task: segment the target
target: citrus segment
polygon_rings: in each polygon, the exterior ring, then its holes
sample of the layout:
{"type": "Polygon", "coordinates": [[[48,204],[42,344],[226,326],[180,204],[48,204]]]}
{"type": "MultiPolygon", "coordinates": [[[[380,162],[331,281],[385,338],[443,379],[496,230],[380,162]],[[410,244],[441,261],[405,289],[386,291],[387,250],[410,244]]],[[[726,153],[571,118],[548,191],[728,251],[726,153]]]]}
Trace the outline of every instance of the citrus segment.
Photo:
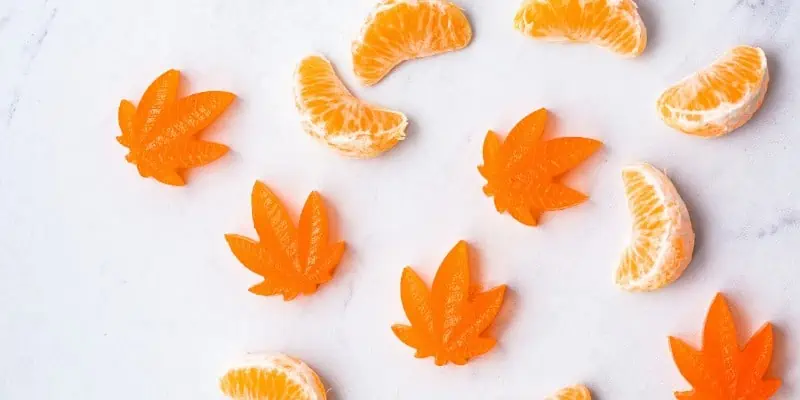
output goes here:
{"type": "Polygon", "coordinates": [[[646,28],[638,13],[636,3],[632,0],[524,0],[514,19],[515,28],[525,34],[534,38],[552,41],[562,41],[592,43],[609,49],[616,53],[630,57],[638,56],[644,51],[647,40],[646,28]]]}
{"type": "Polygon", "coordinates": [[[621,288],[632,291],[652,291],[663,287],[678,279],[692,259],[695,237],[687,208],[674,186],[665,174],[648,164],[636,164],[624,168],[622,173],[629,210],[633,218],[633,224],[630,244],[625,250],[615,275],[615,281],[621,288]]]}
{"type": "Polygon", "coordinates": [[[657,101],[657,109],[663,121],[670,126],[686,133],[706,137],[714,137],[726,134],[740,127],[749,121],[762,104],[767,91],[769,76],[766,55],[759,47],[740,46],[731,50],[706,68],[684,79],[664,92],[657,101]]]}
{"type": "Polygon", "coordinates": [[[405,138],[405,132],[408,122],[406,116],[401,113],[372,106],[360,100],[351,94],[338,77],[329,61],[320,56],[310,56],[300,62],[295,73],[295,99],[304,130],[313,137],[322,141],[331,147],[348,156],[363,158],[374,157],[391,148],[397,143],[405,138]]]}
{"type": "Polygon", "coordinates": [[[591,394],[589,390],[585,386],[581,385],[576,385],[570,387],[564,388],[560,390],[556,393],[546,398],[545,400],[591,400],[591,394]]]}
{"type": "Polygon", "coordinates": [[[463,12],[453,3],[443,0],[385,0],[377,4],[363,26],[359,38],[353,42],[352,49],[353,66],[356,75],[365,85],[372,85],[378,82],[402,61],[426,57],[465,48],[471,40],[472,34],[470,24],[463,12]]]}
{"type": "Polygon", "coordinates": [[[220,386],[223,393],[229,398],[236,400],[326,400],[326,392],[321,381],[315,372],[302,361],[280,354],[273,355],[253,355],[238,365],[228,370],[220,380],[220,386]]]}

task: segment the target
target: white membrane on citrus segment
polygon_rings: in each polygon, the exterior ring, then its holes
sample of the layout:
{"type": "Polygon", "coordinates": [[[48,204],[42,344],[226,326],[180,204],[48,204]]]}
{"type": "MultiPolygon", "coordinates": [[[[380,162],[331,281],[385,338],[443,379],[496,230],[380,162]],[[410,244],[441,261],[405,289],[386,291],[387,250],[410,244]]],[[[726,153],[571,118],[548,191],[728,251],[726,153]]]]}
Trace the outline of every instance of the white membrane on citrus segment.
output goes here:
{"type": "MultiPolygon", "coordinates": [[[[404,114],[396,111],[374,106],[359,99],[353,95],[336,74],[330,62],[323,55],[313,54],[301,60],[294,74],[295,86],[295,102],[300,115],[300,121],[303,128],[308,134],[336,149],[342,154],[353,157],[372,157],[388,149],[379,144],[391,141],[401,141],[405,139],[408,120],[404,114]],[[326,63],[330,71],[333,89],[344,94],[338,99],[345,103],[346,108],[353,111],[353,115],[358,115],[357,110],[370,109],[372,113],[384,113],[396,115],[400,118],[400,124],[375,132],[357,129],[334,133],[326,131],[325,126],[315,121],[310,111],[303,106],[305,102],[301,95],[305,86],[302,81],[300,74],[300,67],[306,60],[317,58],[326,63]]],[[[349,123],[343,125],[356,126],[357,117],[349,116],[349,123]]]]}
{"type": "Polygon", "coordinates": [[[267,372],[270,371],[279,371],[286,376],[288,380],[297,383],[298,386],[302,387],[308,400],[326,400],[326,394],[323,390],[323,385],[318,376],[308,365],[301,361],[280,353],[249,353],[244,358],[229,369],[226,375],[232,372],[250,369],[255,369],[267,372]]]}
{"type": "MultiPolygon", "coordinates": [[[[650,191],[656,196],[656,202],[652,204],[645,218],[654,223],[664,222],[655,236],[650,232],[640,231],[634,220],[630,243],[624,253],[619,268],[623,267],[628,252],[633,252],[641,260],[650,254],[639,254],[640,250],[656,251],[652,264],[643,266],[647,269],[644,274],[632,279],[620,280],[620,269],[615,275],[617,285],[624,289],[634,291],[647,291],[659,289],[673,282],[680,276],[691,261],[695,237],[687,207],[674,186],[664,173],[648,164],[642,163],[623,167],[623,176],[631,174],[645,181],[637,190],[642,191],[650,191]],[[656,212],[662,206],[662,211],[656,212]]],[[[629,207],[633,213],[635,205],[630,201],[639,193],[629,193],[626,186],[626,195],[629,201],[629,207]]],[[[645,226],[652,226],[653,224],[645,222],[645,226]]]]}
{"type": "MultiPolygon", "coordinates": [[[[614,47],[613,43],[606,40],[602,39],[600,33],[595,30],[593,31],[585,32],[579,37],[570,37],[566,35],[537,36],[536,39],[541,41],[557,43],[567,43],[577,41],[594,44],[601,47],[612,48],[614,47]]],[[[633,13],[624,12],[620,14],[634,30],[637,42],[645,46],[647,39],[647,30],[645,25],[638,12],[638,6],[635,1],[629,0],[633,10],[633,13]]],[[[627,0],[578,0],[579,6],[583,8],[592,3],[604,3],[611,9],[616,11],[627,0]]],[[[527,33],[536,30],[536,21],[523,19],[515,22],[515,28],[523,33],[527,33]]],[[[540,4],[550,6],[555,1],[571,1],[569,0],[525,0],[522,4],[517,12],[518,17],[522,11],[534,4],[540,4]]],[[[625,57],[635,57],[639,55],[638,53],[617,53],[625,57]]]]}
{"type": "MultiPolygon", "coordinates": [[[[718,131],[714,136],[719,136],[730,132],[744,124],[759,108],[765,97],[770,79],[766,55],[761,48],[752,48],[758,51],[760,67],[758,74],[760,78],[760,85],[755,90],[748,88],[739,101],[732,103],[723,98],[721,91],[717,95],[720,104],[712,110],[693,110],[677,107],[660,100],[657,106],[666,108],[670,114],[668,124],[684,132],[691,133],[714,128],[718,131]]],[[[680,87],[684,90],[679,91],[678,105],[691,103],[697,93],[704,89],[705,80],[714,73],[715,67],[734,61],[736,54],[731,50],[700,71],[684,78],[667,90],[680,87]]],[[[743,85],[737,82],[728,82],[733,85],[743,85]]]]}
{"type": "Polygon", "coordinates": [[[375,7],[367,18],[360,31],[357,39],[353,42],[352,47],[355,48],[365,41],[364,39],[368,31],[378,15],[394,8],[399,5],[404,4],[413,7],[417,7],[421,4],[428,4],[437,7],[443,13],[447,12],[448,3],[442,0],[389,0],[381,3],[375,7]]]}

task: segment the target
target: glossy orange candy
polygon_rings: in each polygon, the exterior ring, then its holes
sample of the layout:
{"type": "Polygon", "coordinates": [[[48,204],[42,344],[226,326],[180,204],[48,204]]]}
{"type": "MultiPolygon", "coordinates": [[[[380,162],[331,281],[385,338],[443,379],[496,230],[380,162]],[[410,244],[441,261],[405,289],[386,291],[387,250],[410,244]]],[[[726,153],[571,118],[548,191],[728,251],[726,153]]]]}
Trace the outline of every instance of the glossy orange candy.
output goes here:
{"type": "Polygon", "coordinates": [[[396,336],[405,344],[417,350],[415,356],[419,358],[434,357],[436,365],[443,365],[449,362],[459,365],[466,364],[468,360],[486,353],[495,346],[496,340],[484,333],[490,326],[498,313],[503,302],[506,286],[502,285],[483,292],[477,292],[471,282],[468,260],[468,245],[461,240],[447,255],[436,274],[430,290],[416,273],[408,266],[403,271],[401,281],[401,298],[403,307],[411,325],[396,324],[392,328],[396,336]]]}
{"type": "Polygon", "coordinates": [[[578,205],[586,200],[587,196],[558,182],[558,178],[572,169],[596,152],[602,145],[600,141],[579,137],[563,137],[545,141],[541,140],[547,117],[547,111],[542,108],[528,115],[513,128],[503,143],[494,132],[489,131],[484,142],[483,152],[484,164],[478,168],[487,182],[483,189],[486,196],[493,196],[496,209],[501,213],[508,211],[517,221],[530,226],[536,226],[542,212],[560,210],[578,205]]]}
{"type": "Polygon", "coordinates": [[[316,191],[310,194],[301,214],[298,229],[294,226],[286,210],[280,201],[265,184],[257,181],[252,190],[252,212],[254,224],[260,240],[256,241],[240,235],[230,234],[225,236],[233,253],[242,264],[253,272],[263,277],[265,281],[250,288],[251,293],[267,296],[281,294],[286,301],[291,300],[300,294],[310,295],[314,293],[320,285],[330,281],[334,270],[340,261],[345,249],[345,242],[329,243],[328,220],[326,209],[321,197],[316,191]]]}
{"type": "Polygon", "coordinates": [[[236,97],[233,93],[219,91],[211,91],[193,94],[182,98],[178,98],[180,74],[177,70],[168,70],[154,81],[147,89],[140,100],[138,106],[127,100],[122,100],[119,107],[118,119],[122,134],[117,137],[118,142],[130,150],[125,160],[136,165],[141,177],[152,177],[160,182],[170,185],[181,186],[186,183],[181,171],[210,164],[227,153],[228,147],[221,144],[200,140],[196,137],[223,113],[236,97]]]}
{"type": "Polygon", "coordinates": [[[677,400],[729,400],[733,399],[768,400],[781,386],[781,380],[764,378],[771,362],[774,342],[772,325],[768,322],[750,339],[743,349],[738,346],[736,329],[728,303],[722,294],[717,294],[708,313],[703,334],[702,349],[698,351],[679,339],[670,336],[669,340],[674,360],[684,378],[692,385],[693,391],[675,393],[677,400]]]}

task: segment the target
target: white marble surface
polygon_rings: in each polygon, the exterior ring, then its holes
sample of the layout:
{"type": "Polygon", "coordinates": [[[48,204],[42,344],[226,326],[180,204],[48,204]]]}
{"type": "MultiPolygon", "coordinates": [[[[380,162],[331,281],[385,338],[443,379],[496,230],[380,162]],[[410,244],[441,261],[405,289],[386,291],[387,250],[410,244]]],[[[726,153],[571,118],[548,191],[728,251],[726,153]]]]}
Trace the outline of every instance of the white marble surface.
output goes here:
{"type": "Polygon", "coordinates": [[[473,22],[475,41],[462,52],[403,65],[375,88],[358,88],[349,70],[349,45],[374,0],[0,0],[0,399],[74,399],[93,400],[218,399],[217,378],[228,362],[251,350],[283,351],[305,359],[321,373],[335,399],[538,399],[566,383],[587,382],[600,400],[669,399],[673,390],[688,388],[670,359],[666,336],[673,333],[697,345],[706,310],[715,292],[724,290],[733,302],[743,339],[767,319],[777,325],[777,346],[772,373],[786,382],[775,399],[800,399],[800,135],[798,122],[800,86],[800,4],[792,0],[639,0],[651,39],[643,57],[627,61],[594,47],[553,45],[524,38],[510,26],[519,0],[460,0],[473,22]],[[411,264],[428,280],[446,252],[460,238],[472,243],[487,284],[508,283],[512,290],[499,325],[499,348],[465,367],[435,367],[431,359],[419,360],[390,333],[390,324],[406,321],[398,298],[401,267],[411,264]],[[235,261],[222,237],[227,232],[252,233],[248,195],[255,178],[269,183],[297,211],[309,190],[320,189],[332,205],[350,250],[334,280],[315,296],[290,302],[250,295],[246,289],[259,280],[235,261]],[[570,180],[592,197],[586,205],[547,216],[542,227],[532,230],[496,213],[481,191],[480,146],[488,127],[505,133],[518,118],[541,105],[554,111],[556,134],[578,134],[603,139],[607,149],[570,180]],[[188,187],[172,188],[139,177],[117,143],[116,108],[121,98],[137,99],[152,78],[169,67],[183,69],[188,90],[229,89],[241,98],[207,136],[232,146],[229,157],[191,174],[188,187]],[[626,294],[611,285],[611,274],[629,227],[619,174],[622,164],[646,160],[668,170],[689,204],[699,237],[694,263],[678,283],[655,294],[626,294]],[[299,128],[291,94],[291,75],[296,61],[313,50],[327,54],[360,97],[407,112],[412,121],[409,139],[382,158],[370,161],[345,160],[309,139],[299,128]],[[653,104],[662,88],[740,43],[760,45],[767,50],[773,79],[765,105],[750,124],[724,139],[705,141],[675,133],[658,121],[653,104]]]}

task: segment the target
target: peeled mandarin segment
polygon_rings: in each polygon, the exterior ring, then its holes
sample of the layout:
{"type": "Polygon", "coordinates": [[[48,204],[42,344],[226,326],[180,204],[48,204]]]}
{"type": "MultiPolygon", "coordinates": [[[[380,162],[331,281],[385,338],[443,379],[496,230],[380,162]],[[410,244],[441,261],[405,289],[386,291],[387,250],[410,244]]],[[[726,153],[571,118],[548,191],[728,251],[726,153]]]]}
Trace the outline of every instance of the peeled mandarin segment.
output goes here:
{"type": "Polygon", "coordinates": [[[457,365],[466,364],[470,359],[481,355],[491,350],[496,343],[495,339],[488,336],[486,332],[496,317],[502,305],[506,287],[502,285],[483,292],[470,282],[468,245],[462,240],[449,252],[435,276],[432,287],[429,291],[421,279],[409,266],[404,269],[401,280],[401,302],[411,325],[394,325],[392,329],[396,336],[405,344],[417,350],[415,356],[419,358],[434,357],[436,365],[443,365],[451,362],[457,365]]]}
{"type": "Polygon", "coordinates": [[[362,158],[374,157],[388,150],[405,138],[405,130],[408,124],[406,116],[401,113],[372,106],[354,97],[339,79],[329,61],[320,56],[310,56],[300,62],[295,73],[295,95],[296,105],[301,117],[302,126],[308,134],[347,156],[362,158]]]}
{"type": "Polygon", "coordinates": [[[560,390],[554,394],[546,398],[545,400],[591,400],[591,394],[589,390],[585,386],[581,385],[576,385],[570,387],[564,388],[560,390]]]}
{"type": "Polygon", "coordinates": [[[528,36],[542,40],[592,43],[627,57],[636,57],[644,51],[647,40],[646,28],[638,13],[636,3],[632,0],[524,0],[514,19],[515,28],[528,36]]]}
{"type": "Polygon", "coordinates": [[[578,137],[564,137],[545,141],[541,139],[547,119],[547,110],[539,109],[522,119],[511,131],[503,143],[492,130],[487,134],[483,147],[484,164],[477,168],[487,182],[483,189],[486,195],[494,198],[496,210],[501,213],[507,212],[515,219],[526,226],[536,226],[541,214],[546,211],[557,211],[575,206],[587,200],[587,196],[558,182],[559,178],[593,155],[602,145],[600,141],[578,137]]]}
{"type": "Polygon", "coordinates": [[[136,165],[141,176],[153,178],[163,183],[178,186],[185,185],[181,171],[206,165],[220,158],[228,152],[228,146],[201,140],[195,137],[211,124],[225,111],[236,97],[231,92],[213,91],[194,94],[184,98],[178,98],[180,73],[175,70],[169,70],[156,79],[144,93],[137,107],[132,102],[124,100],[120,103],[118,117],[122,135],[117,137],[118,142],[130,150],[125,160],[136,165]]]}
{"type": "Polygon", "coordinates": [[[682,375],[694,389],[688,392],[676,392],[677,399],[733,399],[768,400],[781,386],[781,380],[764,378],[772,358],[773,346],[773,338],[772,325],[768,323],[755,333],[741,351],[738,344],[736,329],[728,303],[722,294],[717,294],[708,313],[703,334],[702,350],[698,351],[679,339],[670,336],[669,342],[675,363],[682,375]]]}
{"type": "Polygon", "coordinates": [[[624,168],[622,174],[630,213],[633,219],[631,242],[623,253],[622,259],[615,274],[615,281],[618,286],[628,291],[653,291],[668,285],[678,279],[691,261],[694,247],[695,237],[687,208],[674,186],[664,173],[647,164],[636,164],[624,168]]]}
{"type": "Polygon", "coordinates": [[[358,39],[353,42],[352,52],[354,71],[357,77],[366,85],[373,85],[385,77],[391,70],[404,61],[421,58],[465,48],[470,42],[472,35],[470,24],[463,12],[453,3],[442,0],[384,0],[377,5],[365,22],[358,39]]]}
{"type": "Polygon", "coordinates": [[[227,371],[220,381],[221,390],[229,398],[235,400],[274,400],[281,399],[304,400],[326,400],[325,388],[317,374],[302,361],[280,354],[273,355],[252,355],[242,362],[227,371]]]}
{"type": "Polygon", "coordinates": [[[340,261],[345,249],[344,242],[330,243],[327,212],[323,201],[318,192],[311,192],[300,216],[299,229],[294,226],[284,206],[273,192],[264,184],[257,181],[254,186],[251,198],[254,225],[259,237],[259,242],[233,233],[224,236],[236,258],[248,269],[264,278],[263,282],[250,288],[251,293],[265,296],[282,295],[285,301],[292,300],[300,294],[309,295],[315,293],[318,287],[332,279],[332,273],[340,261]]]}
{"type": "Polygon", "coordinates": [[[661,118],[667,125],[686,133],[704,137],[715,137],[727,134],[740,127],[749,121],[762,104],[768,88],[769,76],[766,54],[758,47],[740,46],[731,50],[706,68],[684,79],[664,92],[657,101],[657,109],[661,118]]]}

